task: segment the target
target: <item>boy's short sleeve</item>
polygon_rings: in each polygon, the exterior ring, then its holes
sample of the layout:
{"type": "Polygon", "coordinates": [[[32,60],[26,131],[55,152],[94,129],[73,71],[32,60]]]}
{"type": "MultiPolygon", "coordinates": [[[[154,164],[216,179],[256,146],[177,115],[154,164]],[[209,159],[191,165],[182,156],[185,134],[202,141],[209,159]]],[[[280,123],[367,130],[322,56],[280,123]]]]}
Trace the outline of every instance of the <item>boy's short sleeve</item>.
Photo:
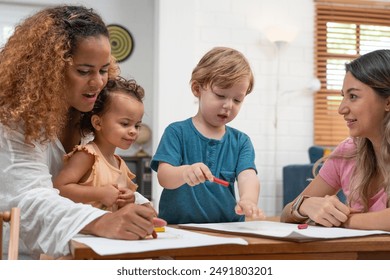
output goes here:
{"type": "Polygon", "coordinates": [[[160,141],[156,152],[151,161],[151,168],[157,172],[158,168],[160,162],[166,162],[174,166],[180,165],[182,158],[180,148],[182,145],[182,138],[179,137],[180,132],[171,125],[169,125],[165,130],[162,136],[160,141]]]}
{"type": "Polygon", "coordinates": [[[252,143],[250,139],[247,135],[243,134],[244,136],[242,142],[242,146],[240,154],[240,157],[238,161],[237,170],[236,168],[237,174],[238,174],[243,171],[249,169],[253,169],[256,173],[257,175],[257,170],[255,162],[255,151],[252,143]]]}

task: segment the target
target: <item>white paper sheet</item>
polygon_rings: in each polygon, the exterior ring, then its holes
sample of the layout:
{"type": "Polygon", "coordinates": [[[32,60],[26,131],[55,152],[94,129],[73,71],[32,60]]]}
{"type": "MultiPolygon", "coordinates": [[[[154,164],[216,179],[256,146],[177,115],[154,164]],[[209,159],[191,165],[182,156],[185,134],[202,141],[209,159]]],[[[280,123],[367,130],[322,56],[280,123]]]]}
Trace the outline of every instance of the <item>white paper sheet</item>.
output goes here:
{"type": "Polygon", "coordinates": [[[73,240],[87,245],[100,255],[110,255],[128,253],[134,253],[158,250],[167,249],[174,249],[225,244],[231,244],[248,245],[247,241],[241,238],[228,238],[212,236],[205,234],[196,233],[185,230],[168,227],[165,227],[165,232],[159,232],[157,239],[134,240],[134,241],[110,239],[87,235],[77,235],[73,240]]]}
{"type": "Polygon", "coordinates": [[[209,230],[242,234],[247,234],[259,236],[283,239],[300,242],[312,241],[322,239],[331,239],[353,237],[358,237],[370,235],[386,234],[390,234],[390,232],[377,230],[357,230],[333,227],[329,228],[320,226],[313,226],[309,225],[306,229],[298,229],[298,225],[294,224],[268,221],[251,221],[249,222],[217,223],[199,224],[183,224],[178,226],[181,228],[185,228],[197,230],[209,230]]]}

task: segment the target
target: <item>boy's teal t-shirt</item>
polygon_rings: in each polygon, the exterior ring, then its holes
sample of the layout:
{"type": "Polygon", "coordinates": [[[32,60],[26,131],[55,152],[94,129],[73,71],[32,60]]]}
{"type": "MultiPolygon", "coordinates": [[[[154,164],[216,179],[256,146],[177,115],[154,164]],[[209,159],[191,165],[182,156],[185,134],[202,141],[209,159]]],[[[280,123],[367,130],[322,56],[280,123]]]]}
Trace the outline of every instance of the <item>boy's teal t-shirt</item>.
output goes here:
{"type": "Polygon", "coordinates": [[[239,173],[247,169],[253,169],[257,172],[254,161],[255,157],[254,149],[250,139],[246,134],[226,125],[226,132],[221,140],[209,139],[200,134],[192,123],[192,118],[173,123],[166,128],[151,162],[151,167],[154,171],[158,170],[159,162],[165,162],[175,166],[190,165],[201,161],[208,166],[214,176],[230,183],[228,188],[210,181],[192,187],[185,184],[175,190],[163,189],[159,204],[159,217],[165,220],[170,224],[193,223],[211,223],[244,221],[244,216],[237,215],[234,210],[236,203],[234,184],[239,173]]]}

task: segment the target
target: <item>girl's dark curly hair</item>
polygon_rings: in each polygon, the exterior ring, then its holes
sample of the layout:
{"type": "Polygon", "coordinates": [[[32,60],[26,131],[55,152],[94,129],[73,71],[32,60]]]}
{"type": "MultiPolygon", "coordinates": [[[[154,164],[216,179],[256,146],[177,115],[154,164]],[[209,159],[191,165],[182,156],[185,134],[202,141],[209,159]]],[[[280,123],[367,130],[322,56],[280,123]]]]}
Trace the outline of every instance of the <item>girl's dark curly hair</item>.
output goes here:
{"type": "MultiPolygon", "coordinates": [[[[25,20],[16,27],[14,33],[0,51],[0,122],[4,125],[14,129],[20,126],[24,129],[25,141],[29,143],[36,141],[42,142],[56,138],[67,121],[68,106],[66,102],[65,91],[65,70],[80,41],[87,37],[94,36],[102,36],[109,37],[108,29],[100,16],[93,11],[82,6],[72,6],[64,5],[43,9],[25,20]]],[[[117,75],[119,70],[112,56],[108,74],[110,79],[117,75]]]]}
{"type": "Polygon", "coordinates": [[[95,115],[102,116],[108,111],[111,104],[112,97],[114,92],[120,92],[125,93],[133,97],[137,100],[142,103],[145,94],[143,87],[137,84],[134,79],[127,80],[120,76],[117,76],[116,78],[108,80],[107,84],[99,94],[95,103],[92,111],[84,113],[82,115],[80,123],[80,128],[83,136],[92,133],[95,131],[91,121],[92,116],[95,115]]]}

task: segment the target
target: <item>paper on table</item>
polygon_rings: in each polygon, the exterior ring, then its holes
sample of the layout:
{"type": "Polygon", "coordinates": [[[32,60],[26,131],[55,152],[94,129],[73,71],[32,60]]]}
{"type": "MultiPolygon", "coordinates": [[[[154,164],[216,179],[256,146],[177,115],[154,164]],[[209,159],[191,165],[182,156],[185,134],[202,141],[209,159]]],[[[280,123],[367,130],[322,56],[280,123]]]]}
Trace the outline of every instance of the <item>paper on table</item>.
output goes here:
{"type": "Polygon", "coordinates": [[[131,241],[127,240],[122,240],[110,239],[87,235],[82,235],[80,234],[72,239],[76,241],[87,245],[99,255],[110,255],[128,253],[134,253],[159,250],[168,249],[173,249],[194,247],[215,245],[228,244],[248,245],[247,241],[241,238],[230,238],[218,237],[204,234],[196,233],[185,230],[178,229],[167,226],[165,232],[158,233],[158,238],[156,239],[135,240],[131,241]]]}
{"type": "Polygon", "coordinates": [[[180,228],[184,228],[196,230],[206,230],[251,235],[289,240],[299,242],[304,242],[322,239],[331,239],[353,237],[358,237],[370,235],[386,234],[390,234],[390,232],[375,230],[357,230],[334,227],[330,228],[319,226],[309,226],[305,229],[298,229],[298,225],[294,224],[268,221],[250,221],[246,222],[219,223],[197,224],[183,224],[179,225],[180,228]]]}

